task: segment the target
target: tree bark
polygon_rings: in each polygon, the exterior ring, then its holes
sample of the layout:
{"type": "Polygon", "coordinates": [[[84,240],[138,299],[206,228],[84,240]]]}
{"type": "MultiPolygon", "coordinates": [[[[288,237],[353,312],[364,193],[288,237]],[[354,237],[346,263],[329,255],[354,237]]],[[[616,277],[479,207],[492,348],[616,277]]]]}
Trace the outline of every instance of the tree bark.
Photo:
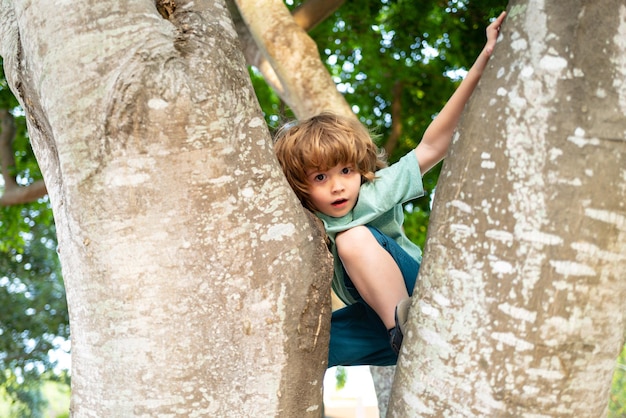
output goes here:
{"type": "MultiPolygon", "coordinates": [[[[268,52],[263,42],[257,45],[248,27],[241,17],[233,0],[227,0],[230,12],[233,16],[238,33],[240,43],[248,64],[257,67],[261,72],[269,86],[303,118],[332,108],[336,112],[352,116],[352,112],[344,98],[337,90],[315,49],[308,48],[300,53],[311,57],[314,63],[316,57],[320,64],[304,71],[309,73],[307,77],[326,80],[333,88],[325,91],[323,95],[311,99],[309,92],[298,87],[300,78],[297,74],[302,72],[299,59],[286,61],[287,71],[281,71],[283,77],[279,77],[267,56],[268,52]],[[298,94],[293,94],[295,85],[298,94]]],[[[298,30],[290,36],[295,39],[301,38],[303,44],[309,44],[307,32],[320,23],[341,6],[344,0],[310,0],[295,8],[291,15],[296,24],[304,33],[298,30]]],[[[0,198],[0,205],[12,205],[30,202],[47,194],[47,190],[43,181],[37,181],[28,186],[18,187],[11,182],[7,182],[5,173],[5,191],[0,198]]],[[[243,0],[239,3],[245,12],[250,15],[249,10],[260,10],[265,17],[271,12],[283,18],[287,9],[284,4],[277,4],[272,9],[249,0],[243,0]]],[[[177,2],[170,0],[157,0],[156,9],[163,18],[168,19],[177,8],[177,2]]],[[[276,35],[265,35],[264,40],[281,39],[283,34],[293,31],[294,27],[284,28],[277,26],[271,26],[276,35]]],[[[9,147],[0,147],[0,157],[12,158],[13,150],[9,147]]],[[[268,28],[260,28],[261,32],[267,34],[268,28]]],[[[270,22],[277,19],[270,18],[270,22]]]]}
{"type": "Polygon", "coordinates": [[[304,29],[297,24],[282,0],[234,0],[246,26],[238,25],[247,61],[260,69],[268,83],[291,109],[298,119],[303,119],[325,111],[330,111],[350,117],[355,117],[348,103],[338,91],[334,82],[319,56],[317,46],[304,29]],[[254,41],[255,49],[250,39],[254,41]]]}
{"type": "Polygon", "coordinates": [[[307,0],[298,6],[292,11],[292,15],[296,23],[306,32],[310,31],[325,20],[337,10],[346,0],[307,0]]]}
{"type": "Polygon", "coordinates": [[[607,400],[615,360],[624,342],[626,287],[622,272],[626,269],[626,135],[626,7],[621,0],[560,2],[512,1],[500,44],[467,110],[440,177],[417,293],[410,315],[411,321],[396,373],[390,408],[392,417],[441,416],[548,416],[577,417],[606,416],[607,400]]]}
{"type": "Polygon", "coordinates": [[[144,1],[88,1],[70,4],[3,0],[0,7],[0,46],[8,81],[27,114],[29,134],[48,189],[54,213],[70,315],[72,342],[72,417],[137,416],[257,416],[320,416],[322,409],[322,383],[327,359],[330,266],[324,245],[287,184],[273,155],[270,137],[250,83],[231,20],[223,1],[178,1],[159,5],[144,1]]]}

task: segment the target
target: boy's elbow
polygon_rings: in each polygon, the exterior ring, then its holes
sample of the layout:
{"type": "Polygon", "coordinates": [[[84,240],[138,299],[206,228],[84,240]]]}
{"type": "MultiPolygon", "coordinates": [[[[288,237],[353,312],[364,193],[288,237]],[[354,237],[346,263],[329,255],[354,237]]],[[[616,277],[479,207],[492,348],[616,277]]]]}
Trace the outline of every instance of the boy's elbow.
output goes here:
{"type": "Polygon", "coordinates": [[[415,155],[417,159],[422,175],[426,173],[442,160],[445,156],[447,152],[447,147],[434,147],[427,144],[420,144],[415,150],[415,155]]]}

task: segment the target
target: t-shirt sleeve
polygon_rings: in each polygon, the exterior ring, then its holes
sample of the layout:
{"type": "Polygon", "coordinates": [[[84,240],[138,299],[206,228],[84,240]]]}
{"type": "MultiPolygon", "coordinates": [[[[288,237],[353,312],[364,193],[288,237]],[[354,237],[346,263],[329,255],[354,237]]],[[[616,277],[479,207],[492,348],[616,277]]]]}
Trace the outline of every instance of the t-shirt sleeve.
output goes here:
{"type": "Polygon", "coordinates": [[[424,192],[421,173],[419,167],[414,151],[411,151],[394,164],[381,170],[376,173],[376,177],[374,181],[363,184],[360,189],[358,202],[354,209],[354,216],[357,218],[367,213],[375,216],[386,212],[390,210],[395,206],[417,198],[423,196],[424,192]]]}

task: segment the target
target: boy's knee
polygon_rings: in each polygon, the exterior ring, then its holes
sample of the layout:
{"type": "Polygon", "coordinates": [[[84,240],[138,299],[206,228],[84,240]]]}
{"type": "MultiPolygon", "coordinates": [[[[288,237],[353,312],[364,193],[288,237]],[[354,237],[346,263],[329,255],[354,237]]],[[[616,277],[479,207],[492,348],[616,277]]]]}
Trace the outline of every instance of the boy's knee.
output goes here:
{"type": "Polygon", "coordinates": [[[377,243],[371,231],[365,226],[357,226],[336,235],[335,242],[338,254],[341,258],[346,257],[356,253],[360,253],[363,246],[369,245],[377,243]]]}

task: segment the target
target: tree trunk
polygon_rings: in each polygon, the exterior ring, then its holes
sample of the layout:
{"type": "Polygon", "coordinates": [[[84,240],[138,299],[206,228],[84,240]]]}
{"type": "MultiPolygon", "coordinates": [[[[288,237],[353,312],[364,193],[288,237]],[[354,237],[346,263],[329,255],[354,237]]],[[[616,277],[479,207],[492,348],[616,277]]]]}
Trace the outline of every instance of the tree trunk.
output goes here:
{"type": "Polygon", "coordinates": [[[434,416],[542,416],[591,417],[606,416],[607,399],[615,360],[623,345],[626,284],[622,274],[626,269],[626,82],[626,7],[622,0],[555,1],[513,1],[495,54],[467,110],[441,176],[417,291],[410,315],[411,322],[397,369],[390,407],[390,417],[434,416]]]}
{"type": "Polygon", "coordinates": [[[1,1],[0,46],[8,81],[27,114],[29,132],[53,205],[69,308],[72,340],[72,417],[189,416],[290,416],[320,416],[322,408],[322,383],[327,359],[330,265],[327,252],[275,163],[268,133],[250,83],[232,22],[223,2],[192,1],[155,2],[139,1],[17,2],[1,1]]]}

